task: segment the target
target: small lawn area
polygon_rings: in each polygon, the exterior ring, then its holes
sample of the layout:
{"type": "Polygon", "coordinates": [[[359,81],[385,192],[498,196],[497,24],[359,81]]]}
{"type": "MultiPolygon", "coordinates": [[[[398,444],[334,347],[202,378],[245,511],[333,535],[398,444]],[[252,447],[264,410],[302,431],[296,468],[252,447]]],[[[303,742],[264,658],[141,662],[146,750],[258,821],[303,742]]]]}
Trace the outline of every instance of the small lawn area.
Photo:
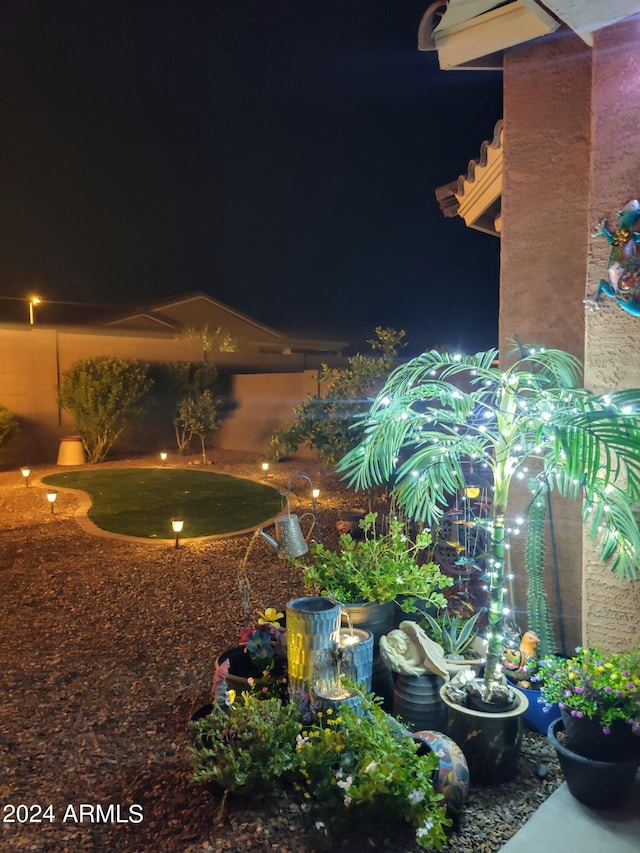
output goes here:
{"type": "Polygon", "coordinates": [[[180,539],[228,533],[258,526],[279,513],[282,507],[280,494],[274,488],[248,480],[206,471],[160,468],[111,468],[106,470],[72,471],[47,476],[41,481],[47,486],[72,488],[85,491],[93,502],[87,516],[95,525],[110,532],[153,539],[172,539],[171,518],[179,515],[185,519],[180,539]]]}

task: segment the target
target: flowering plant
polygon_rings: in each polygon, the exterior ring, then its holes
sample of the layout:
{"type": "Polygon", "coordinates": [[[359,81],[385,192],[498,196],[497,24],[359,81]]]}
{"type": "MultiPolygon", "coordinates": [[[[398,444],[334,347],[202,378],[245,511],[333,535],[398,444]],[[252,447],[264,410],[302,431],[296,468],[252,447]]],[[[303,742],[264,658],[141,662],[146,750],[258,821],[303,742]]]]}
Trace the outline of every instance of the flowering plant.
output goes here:
{"type": "Polygon", "coordinates": [[[286,634],[285,629],[278,620],[284,619],[284,614],[269,606],[263,611],[258,611],[257,625],[243,627],[240,632],[240,644],[244,646],[245,650],[252,662],[266,674],[274,668],[276,654],[283,655],[286,648],[286,634]]]}
{"type": "Polygon", "coordinates": [[[433,775],[439,761],[434,753],[418,754],[419,746],[394,718],[388,716],[371,697],[361,696],[361,706],[353,708],[345,704],[335,714],[331,708],[317,714],[317,724],[302,727],[297,739],[298,766],[301,775],[304,797],[312,802],[317,818],[315,825],[321,839],[330,844],[332,838],[373,819],[379,831],[381,816],[391,819],[402,819],[415,827],[416,843],[427,849],[441,849],[446,839],[443,828],[450,825],[441,796],[433,787],[433,775]]]}
{"type": "Polygon", "coordinates": [[[617,720],[631,725],[634,732],[640,731],[640,652],[606,654],[595,648],[583,648],[577,647],[575,656],[567,659],[555,657],[540,660],[538,672],[532,679],[541,683],[541,700],[548,705],[556,703],[575,717],[587,717],[598,722],[606,734],[617,720]]]}
{"type": "Polygon", "coordinates": [[[343,604],[356,604],[363,601],[383,603],[398,600],[398,596],[409,596],[398,603],[406,613],[413,609],[415,598],[424,599],[426,603],[441,607],[446,605],[446,599],[439,590],[452,584],[453,580],[440,572],[438,566],[430,559],[432,539],[431,532],[423,530],[412,539],[407,531],[407,523],[398,518],[390,517],[387,531],[381,532],[376,529],[377,513],[368,513],[360,523],[364,539],[357,540],[347,533],[339,537],[340,551],[332,551],[317,541],[309,544],[310,561],[299,560],[294,564],[303,569],[303,583],[308,591],[335,599],[343,604]]]}
{"type": "Polygon", "coordinates": [[[265,699],[250,693],[243,693],[236,702],[233,697],[230,705],[214,702],[209,713],[190,722],[189,726],[194,735],[194,744],[189,748],[194,770],[193,781],[218,786],[224,793],[221,808],[221,817],[224,812],[226,794],[233,793],[252,798],[277,793],[286,781],[286,774],[294,769],[296,762],[295,739],[299,729],[297,709],[274,698],[265,699]]]}

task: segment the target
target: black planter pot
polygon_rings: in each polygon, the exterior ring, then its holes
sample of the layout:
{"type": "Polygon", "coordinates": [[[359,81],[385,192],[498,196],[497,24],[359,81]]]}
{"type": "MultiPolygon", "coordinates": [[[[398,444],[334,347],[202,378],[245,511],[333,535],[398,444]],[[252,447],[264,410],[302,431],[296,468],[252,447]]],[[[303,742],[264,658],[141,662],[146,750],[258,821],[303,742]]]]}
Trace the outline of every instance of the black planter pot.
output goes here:
{"type": "MultiPolygon", "coordinates": [[[[260,692],[264,689],[273,690],[276,682],[285,678],[286,674],[286,659],[276,656],[273,668],[265,678],[260,663],[254,662],[245,650],[245,646],[239,645],[230,648],[219,655],[215,662],[216,667],[228,660],[229,664],[229,673],[225,679],[230,690],[235,690],[238,695],[244,692],[260,692]]],[[[284,697],[286,691],[286,683],[281,691],[284,697]]]]}
{"type": "Polygon", "coordinates": [[[640,761],[638,756],[628,759],[609,761],[590,759],[573,751],[558,740],[558,735],[564,731],[564,724],[562,718],[557,718],[549,726],[547,733],[548,738],[556,750],[561,768],[571,794],[582,803],[593,808],[616,808],[622,806],[631,794],[640,761]]]}
{"type": "Polygon", "coordinates": [[[459,705],[448,698],[443,684],[439,694],[446,707],[447,720],[446,733],[464,752],[472,782],[484,785],[496,785],[512,780],[518,771],[523,732],[522,717],[528,706],[527,697],[521,693],[517,694],[516,708],[494,712],[482,711],[459,705]]]}

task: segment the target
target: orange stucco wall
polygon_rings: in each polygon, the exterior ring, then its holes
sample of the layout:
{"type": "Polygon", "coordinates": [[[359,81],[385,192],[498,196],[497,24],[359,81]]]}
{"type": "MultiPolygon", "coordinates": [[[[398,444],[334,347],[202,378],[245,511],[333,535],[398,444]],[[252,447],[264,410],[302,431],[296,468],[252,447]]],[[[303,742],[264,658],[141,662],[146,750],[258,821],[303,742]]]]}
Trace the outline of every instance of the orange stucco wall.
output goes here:
{"type": "MultiPolygon", "coordinates": [[[[582,359],[584,347],[584,289],[588,235],[588,195],[590,162],[591,62],[590,49],[569,30],[558,35],[519,46],[504,56],[504,155],[499,333],[501,364],[511,362],[509,339],[515,334],[524,342],[566,349],[582,359]]],[[[581,641],[582,593],[582,530],[579,507],[554,495],[552,507],[560,582],[560,599],[567,651],[581,641]]],[[[517,539],[512,545],[512,568],[514,573],[519,626],[526,630],[526,575],[521,542],[517,539]]],[[[561,637],[551,542],[547,541],[545,569],[548,600],[558,641],[561,637]]],[[[514,515],[523,515],[531,496],[527,488],[516,488],[510,507],[514,515]]]]}
{"type": "MultiPolygon", "coordinates": [[[[90,330],[59,330],[36,326],[28,327],[0,327],[0,404],[10,410],[20,421],[19,434],[0,450],[0,465],[5,468],[56,461],[60,438],[74,432],[72,415],[58,407],[57,398],[59,383],[65,372],[77,360],[102,355],[109,355],[151,363],[185,360],[198,361],[205,356],[194,340],[130,333],[106,333],[90,330]]],[[[214,446],[264,454],[269,454],[271,434],[292,421],[294,407],[312,393],[317,393],[316,370],[305,369],[305,356],[299,353],[290,355],[264,354],[259,365],[255,363],[257,356],[219,353],[220,371],[226,373],[230,404],[222,427],[210,442],[214,446]],[[256,366],[269,372],[254,373],[256,366]],[[233,369],[242,372],[230,374],[233,369]]],[[[153,452],[174,442],[172,424],[156,423],[150,418],[127,429],[114,448],[114,452],[153,452]]],[[[216,363],[216,354],[208,353],[207,360],[216,363]]]]}
{"type": "MultiPolygon", "coordinates": [[[[633,198],[640,198],[640,147],[638,141],[638,128],[640,124],[640,59],[638,53],[640,38],[640,17],[636,16],[597,33],[594,40],[592,102],[593,108],[591,181],[589,203],[589,221],[591,229],[606,215],[616,224],[616,211],[633,198]]],[[[597,393],[640,386],[640,318],[625,313],[612,300],[604,298],[600,311],[586,313],[585,385],[597,393]]],[[[614,649],[624,649],[632,645],[640,646],[640,581],[618,582],[599,561],[591,545],[586,542],[583,583],[584,642],[614,649]]],[[[594,293],[600,278],[605,277],[610,248],[602,238],[590,240],[588,258],[587,295],[594,293]]]]}

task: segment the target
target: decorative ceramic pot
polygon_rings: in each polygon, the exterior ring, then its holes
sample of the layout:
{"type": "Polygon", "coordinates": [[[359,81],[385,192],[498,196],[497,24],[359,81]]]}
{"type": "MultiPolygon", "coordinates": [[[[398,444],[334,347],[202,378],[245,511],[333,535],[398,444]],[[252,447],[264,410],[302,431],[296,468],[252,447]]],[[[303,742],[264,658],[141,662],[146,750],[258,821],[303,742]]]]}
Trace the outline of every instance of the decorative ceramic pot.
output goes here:
{"type": "Polygon", "coordinates": [[[640,756],[614,761],[606,761],[590,759],[572,750],[566,745],[560,742],[559,737],[564,730],[563,720],[560,716],[549,725],[547,735],[557,753],[560,766],[570,792],[577,800],[593,808],[617,808],[625,803],[633,789],[637,770],[640,765],[640,756]]]}
{"type": "Polygon", "coordinates": [[[340,623],[340,605],[330,599],[322,597],[304,597],[289,601],[286,606],[287,632],[287,646],[289,689],[293,692],[303,691],[309,694],[311,686],[314,670],[324,652],[330,649],[337,643],[340,623]]]}
{"type": "Polygon", "coordinates": [[[445,695],[446,683],[439,692],[446,707],[447,719],[446,732],[462,749],[467,761],[472,782],[483,784],[498,784],[509,781],[516,775],[518,769],[522,740],[522,717],[528,706],[527,696],[520,692],[516,692],[514,709],[506,711],[479,711],[455,703],[445,695]]]}
{"type": "Polygon", "coordinates": [[[380,637],[390,632],[393,628],[395,606],[393,602],[378,603],[374,602],[364,602],[357,604],[343,605],[341,617],[343,629],[349,627],[364,629],[370,632],[373,637],[372,689],[375,694],[382,698],[383,702],[382,708],[386,711],[391,711],[393,700],[393,677],[380,658],[378,649],[380,637]]]}
{"type": "Polygon", "coordinates": [[[468,765],[463,751],[451,738],[439,731],[425,730],[413,733],[412,737],[418,742],[424,744],[438,757],[440,764],[439,769],[434,778],[434,787],[437,792],[442,794],[448,810],[458,812],[463,805],[469,794],[470,780],[468,765]]]}
{"type": "Polygon", "coordinates": [[[343,627],[363,628],[371,632],[373,636],[374,650],[374,656],[377,652],[380,637],[388,633],[393,629],[394,615],[394,602],[381,603],[375,602],[363,602],[358,604],[342,605],[341,621],[343,627]]]}
{"type": "Polygon", "coordinates": [[[446,711],[445,706],[440,697],[440,689],[444,682],[440,676],[428,674],[422,675],[409,675],[397,674],[393,692],[393,715],[399,717],[410,730],[439,730],[445,727],[446,721],[446,711]]]}

